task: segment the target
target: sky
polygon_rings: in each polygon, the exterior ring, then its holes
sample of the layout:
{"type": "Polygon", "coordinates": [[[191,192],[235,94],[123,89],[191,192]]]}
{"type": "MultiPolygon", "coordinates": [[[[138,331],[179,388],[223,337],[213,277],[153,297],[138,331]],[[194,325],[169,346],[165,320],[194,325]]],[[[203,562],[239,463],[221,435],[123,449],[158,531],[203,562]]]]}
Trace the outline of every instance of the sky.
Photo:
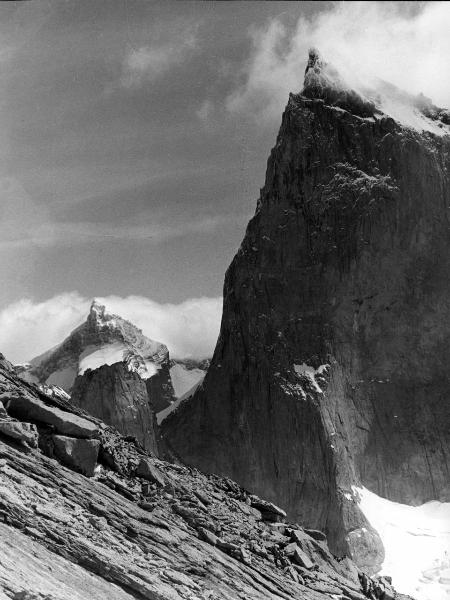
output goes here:
{"type": "Polygon", "coordinates": [[[205,357],[212,353],[219,328],[224,273],[239,246],[264,181],[267,158],[274,143],[289,92],[300,92],[308,49],[313,44],[338,66],[360,77],[381,76],[416,94],[422,91],[440,105],[450,106],[450,10],[446,2],[355,2],[193,2],[122,0],[38,0],[36,2],[0,2],[0,130],[0,350],[13,361],[24,361],[60,342],[84,317],[94,296],[120,309],[125,317],[138,322],[146,334],[168,344],[175,354],[205,357]]]}

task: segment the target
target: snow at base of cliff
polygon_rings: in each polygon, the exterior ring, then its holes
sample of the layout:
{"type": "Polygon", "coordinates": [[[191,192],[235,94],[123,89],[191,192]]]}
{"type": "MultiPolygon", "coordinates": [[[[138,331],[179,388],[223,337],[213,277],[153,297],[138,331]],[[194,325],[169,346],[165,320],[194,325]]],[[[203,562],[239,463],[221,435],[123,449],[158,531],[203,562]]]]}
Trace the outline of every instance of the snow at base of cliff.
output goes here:
{"type": "Polygon", "coordinates": [[[444,503],[432,501],[420,506],[410,506],[390,501],[380,497],[365,488],[353,487],[353,493],[362,511],[372,526],[378,531],[385,548],[385,558],[381,573],[392,576],[392,582],[397,591],[410,595],[419,600],[441,600],[450,599],[450,502],[444,503]]]}

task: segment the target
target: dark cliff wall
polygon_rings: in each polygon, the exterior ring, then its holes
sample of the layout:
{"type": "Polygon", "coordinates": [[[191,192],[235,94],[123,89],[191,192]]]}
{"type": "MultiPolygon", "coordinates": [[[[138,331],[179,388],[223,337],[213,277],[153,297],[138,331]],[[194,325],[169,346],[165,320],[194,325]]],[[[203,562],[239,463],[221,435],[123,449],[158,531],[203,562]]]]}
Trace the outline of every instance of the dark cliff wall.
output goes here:
{"type": "Polygon", "coordinates": [[[76,377],[71,398],[71,403],[114,427],[124,435],[134,436],[145,449],[152,454],[157,455],[157,444],[156,421],[152,404],[147,392],[146,382],[136,373],[128,370],[124,363],[117,363],[110,366],[105,365],[95,370],[87,370],[83,375],[76,377]]]}
{"type": "Polygon", "coordinates": [[[149,397],[155,412],[157,413],[168,407],[175,398],[175,394],[170,373],[170,361],[168,353],[166,358],[161,362],[157,371],[154,375],[146,380],[146,386],[149,397]]]}
{"type": "Polygon", "coordinates": [[[416,503],[449,495],[449,373],[446,350],[450,332],[450,244],[449,139],[404,129],[390,118],[362,118],[318,100],[292,95],[284,114],[276,145],[269,158],[265,186],[241,247],[226,274],[221,334],[204,384],[191,403],[166,419],[163,432],[170,448],[184,460],[203,469],[229,475],[248,488],[288,507],[292,517],[327,531],[334,551],[347,551],[353,533],[366,524],[347,493],[351,485],[361,483],[373,491],[394,500],[416,503]]]}

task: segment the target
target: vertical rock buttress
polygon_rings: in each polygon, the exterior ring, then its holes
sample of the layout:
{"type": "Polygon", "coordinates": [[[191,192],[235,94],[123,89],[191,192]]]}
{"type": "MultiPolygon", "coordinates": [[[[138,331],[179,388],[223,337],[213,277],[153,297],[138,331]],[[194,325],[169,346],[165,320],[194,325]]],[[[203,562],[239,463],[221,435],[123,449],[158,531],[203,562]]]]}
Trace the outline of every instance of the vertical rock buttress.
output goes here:
{"type": "Polygon", "coordinates": [[[378,565],[383,556],[376,538],[351,496],[351,485],[362,485],[391,500],[417,504],[432,499],[449,499],[450,372],[446,350],[450,336],[450,245],[449,138],[407,129],[386,115],[375,116],[350,101],[347,111],[312,93],[312,97],[291,94],[268,165],[265,184],[243,242],[226,274],[221,332],[205,382],[190,403],[180,407],[164,424],[164,437],[172,452],[191,465],[232,477],[247,488],[288,508],[290,517],[327,532],[330,545],[336,553],[351,552],[363,564],[378,565]]]}

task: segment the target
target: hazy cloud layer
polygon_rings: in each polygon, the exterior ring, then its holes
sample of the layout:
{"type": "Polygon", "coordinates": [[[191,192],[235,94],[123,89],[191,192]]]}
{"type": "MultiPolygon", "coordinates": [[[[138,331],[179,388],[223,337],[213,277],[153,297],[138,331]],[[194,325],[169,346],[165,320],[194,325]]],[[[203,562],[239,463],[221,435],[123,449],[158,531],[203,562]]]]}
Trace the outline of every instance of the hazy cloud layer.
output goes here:
{"type": "Polygon", "coordinates": [[[257,118],[278,119],[289,92],[297,92],[301,90],[308,48],[312,46],[317,47],[325,58],[334,64],[352,85],[361,82],[368,83],[374,77],[379,77],[413,93],[423,92],[437,104],[446,107],[450,106],[450,19],[450,5],[446,2],[404,3],[376,2],[336,2],[333,6],[309,19],[300,17],[293,28],[288,28],[281,19],[271,19],[265,28],[251,28],[252,52],[243,69],[244,83],[228,96],[226,103],[230,112],[252,112],[257,118]]]}
{"type": "MultiPolygon", "coordinates": [[[[203,358],[211,356],[218,336],[222,307],[222,298],[197,298],[189,299],[179,304],[160,304],[148,298],[138,296],[120,297],[115,295],[97,299],[106,305],[109,311],[118,314],[134,323],[150,338],[165,343],[168,347],[172,357],[190,357],[203,358]]],[[[78,325],[86,319],[91,301],[74,292],[59,295],[39,303],[27,299],[23,299],[10,305],[0,312],[0,350],[12,363],[25,362],[58,344],[78,325]]]]}
{"type": "Polygon", "coordinates": [[[65,223],[57,223],[52,221],[30,224],[28,228],[21,222],[14,220],[4,222],[0,229],[0,249],[10,249],[31,247],[70,246],[87,243],[102,243],[106,241],[132,240],[136,243],[140,241],[145,241],[156,244],[172,239],[191,235],[211,233],[221,228],[241,222],[241,217],[219,215],[215,217],[206,217],[176,225],[152,223],[145,225],[115,225],[71,222],[65,223]]]}
{"type": "Polygon", "coordinates": [[[140,222],[102,223],[67,221],[55,221],[48,207],[40,206],[27,192],[21,183],[16,178],[0,178],[0,250],[33,247],[69,246],[87,243],[101,243],[108,240],[114,241],[121,240],[145,241],[156,244],[175,238],[214,232],[221,228],[238,224],[251,215],[228,215],[202,216],[176,223],[162,222],[158,216],[151,213],[140,215],[140,222]]]}
{"type": "Polygon", "coordinates": [[[127,55],[124,61],[121,82],[123,86],[128,88],[139,86],[146,82],[151,82],[158,78],[173,67],[179,65],[190,56],[192,52],[196,47],[197,42],[195,33],[193,29],[188,29],[179,32],[168,42],[157,44],[152,44],[131,50],[127,55]]]}

